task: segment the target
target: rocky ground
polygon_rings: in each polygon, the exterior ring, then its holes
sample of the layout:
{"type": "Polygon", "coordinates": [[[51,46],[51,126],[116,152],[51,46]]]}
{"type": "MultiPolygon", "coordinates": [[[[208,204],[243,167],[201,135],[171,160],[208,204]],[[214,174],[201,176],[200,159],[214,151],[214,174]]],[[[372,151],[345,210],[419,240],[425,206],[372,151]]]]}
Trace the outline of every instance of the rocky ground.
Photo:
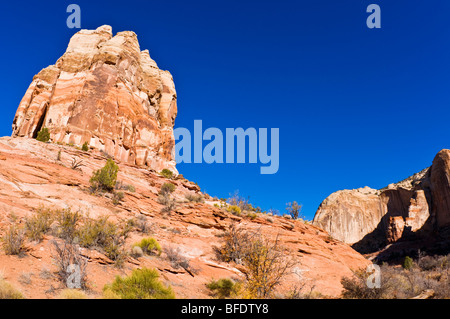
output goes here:
{"type": "MultiPolygon", "coordinates": [[[[44,143],[28,138],[18,138],[2,137],[0,143],[0,234],[2,238],[12,222],[22,228],[26,219],[42,207],[57,209],[70,207],[94,218],[104,216],[117,223],[145,216],[152,228],[149,235],[134,230],[124,244],[125,251],[131,251],[132,244],[151,235],[164,247],[179,248],[182,255],[188,259],[195,273],[173,268],[164,253],[160,256],[148,256],[137,258],[128,256],[122,268],[118,268],[101,251],[84,249],[82,253],[89,258],[87,271],[89,288],[87,292],[90,298],[101,298],[104,285],[114,280],[115,276],[130,274],[133,269],[145,267],[158,269],[164,282],[172,286],[178,298],[210,298],[209,290],[204,285],[213,279],[228,278],[243,278],[242,267],[235,264],[218,261],[214,249],[222,244],[221,234],[235,222],[247,229],[258,229],[268,238],[279,236],[280,244],[286,248],[295,263],[280,287],[280,296],[293,287],[301,285],[308,291],[312,289],[323,296],[338,297],[342,291],[341,277],[352,275],[352,269],[364,268],[368,263],[366,259],[346,244],[331,238],[327,232],[302,221],[261,214],[252,217],[236,216],[214,205],[217,201],[205,194],[201,194],[197,185],[184,179],[168,180],[156,172],[130,164],[119,163],[118,181],[134,187],[133,191],[124,190],[125,197],[118,205],[114,205],[110,197],[91,194],[89,180],[94,171],[104,167],[107,158],[105,154],[94,150],[84,152],[72,146],[44,143]],[[161,213],[162,206],[158,201],[158,195],[161,185],[169,181],[176,185],[175,196],[178,204],[171,214],[161,213]],[[202,203],[192,202],[186,199],[187,194],[203,196],[206,200],[202,203]],[[74,162],[83,164],[78,170],[71,167],[74,162]]],[[[52,235],[46,235],[41,243],[26,241],[26,253],[22,256],[11,256],[0,250],[0,273],[5,280],[21,291],[26,298],[57,298],[63,286],[55,276],[54,249],[51,243],[52,235]]]]}

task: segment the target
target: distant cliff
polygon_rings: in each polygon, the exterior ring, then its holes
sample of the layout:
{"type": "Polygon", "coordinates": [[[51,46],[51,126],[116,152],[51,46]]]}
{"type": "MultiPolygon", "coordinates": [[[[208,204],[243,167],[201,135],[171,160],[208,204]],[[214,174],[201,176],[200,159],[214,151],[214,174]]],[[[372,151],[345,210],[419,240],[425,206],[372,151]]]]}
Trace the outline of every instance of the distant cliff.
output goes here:
{"type": "Polygon", "coordinates": [[[354,190],[343,190],[332,194],[322,202],[314,218],[313,224],[329,232],[334,238],[353,245],[354,248],[362,252],[372,252],[383,248],[387,245],[400,241],[428,239],[432,237],[438,237],[443,240],[447,239],[450,226],[450,150],[442,150],[436,156],[431,166],[405,180],[380,190],[365,188],[354,190]]]}

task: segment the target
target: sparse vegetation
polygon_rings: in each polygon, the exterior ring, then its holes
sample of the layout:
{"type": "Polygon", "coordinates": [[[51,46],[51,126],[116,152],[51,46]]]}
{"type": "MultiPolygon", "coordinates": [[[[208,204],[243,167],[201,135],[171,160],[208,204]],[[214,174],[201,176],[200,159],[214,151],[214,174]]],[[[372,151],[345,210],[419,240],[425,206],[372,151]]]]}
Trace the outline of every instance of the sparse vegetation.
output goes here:
{"type": "Polygon", "coordinates": [[[198,194],[195,195],[189,194],[184,197],[190,202],[203,203],[204,201],[204,199],[202,195],[198,194]]]}
{"type": "Polygon", "coordinates": [[[104,287],[104,294],[111,296],[118,296],[122,299],[175,299],[175,294],[170,286],[166,287],[159,279],[159,275],[156,270],[144,268],[134,270],[130,276],[126,277],[117,276],[114,282],[104,287]]]}
{"type": "Polygon", "coordinates": [[[80,245],[87,248],[98,248],[102,249],[106,256],[115,262],[119,267],[123,264],[126,254],[123,246],[131,230],[131,225],[127,223],[127,224],[120,226],[115,223],[108,221],[108,217],[101,217],[97,219],[87,218],[84,219],[82,224],[77,231],[77,235],[80,245]]]}
{"type": "Polygon", "coordinates": [[[130,184],[125,184],[121,181],[117,181],[115,186],[115,190],[123,190],[131,192],[136,192],[136,190],[134,186],[130,184]]]}
{"type": "Polygon", "coordinates": [[[51,225],[54,219],[54,217],[51,210],[47,208],[40,207],[35,214],[25,220],[25,226],[26,234],[29,239],[33,241],[38,241],[38,242],[42,241],[44,235],[48,233],[51,229],[51,225]]]}
{"type": "Polygon", "coordinates": [[[82,160],[78,160],[78,159],[74,157],[72,160],[71,164],[71,168],[74,170],[81,170],[81,167],[85,166],[84,165],[82,160]]]}
{"type": "Polygon", "coordinates": [[[60,238],[64,239],[70,242],[74,239],[76,232],[78,224],[82,216],[80,211],[73,212],[70,207],[65,209],[58,210],[54,212],[55,216],[56,223],[56,227],[53,231],[56,236],[60,238]]]}
{"type": "Polygon", "coordinates": [[[70,300],[74,299],[75,300],[79,300],[88,299],[88,297],[84,292],[77,289],[65,289],[59,294],[58,299],[63,299],[70,300]]]}
{"type": "Polygon", "coordinates": [[[190,260],[181,254],[181,251],[179,247],[175,248],[171,246],[164,248],[164,251],[168,260],[169,260],[173,268],[176,269],[182,268],[192,275],[193,275],[198,271],[190,265],[190,260]]]}
{"type": "Polygon", "coordinates": [[[171,183],[166,183],[161,186],[161,187],[158,200],[160,204],[164,205],[164,207],[161,212],[164,212],[169,213],[175,208],[176,204],[175,200],[171,197],[171,195],[175,190],[175,185],[171,183]]]}
{"type": "Polygon", "coordinates": [[[25,242],[25,235],[23,230],[22,229],[18,229],[15,225],[11,225],[3,237],[3,246],[4,250],[7,255],[19,255],[19,256],[23,254],[25,250],[24,244],[25,242]]]}
{"type": "Polygon", "coordinates": [[[125,195],[123,192],[114,192],[113,194],[112,201],[113,205],[117,206],[117,204],[118,206],[123,199],[124,199],[125,195]]]}
{"type": "Polygon", "coordinates": [[[289,214],[291,217],[291,218],[295,220],[299,218],[302,207],[302,205],[300,205],[295,201],[291,203],[289,203],[288,202],[287,207],[286,209],[289,214]]]}
{"type": "Polygon", "coordinates": [[[416,261],[410,257],[406,263],[408,268],[404,268],[403,265],[391,265],[385,264],[381,265],[381,279],[380,288],[373,289],[368,287],[367,280],[370,274],[363,270],[354,271],[354,276],[350,278],[343,278],[341,282],[344,289],[341,297],[348,299],[407,299],[415,297],[427,291],[430,298],[443,299],[450,297],[450,255],[445,256],[420,256],[416,261]]]}
{"type": "Polygon", "coordinates": [[[88,152],[90,148],[88,142],[85,142],[82,146],[82,151],[87,152],[88,152]]]}
{"type": "Polygon", "coordinates": [[[41,142],[42,142],[46,143],[50,141],[50,134],[48,128],[44,127],[38,132],[36,139],[37,140],[41,142]]]}
{"type": "Polygon", "coordinates": [[[57,274],[58,278],[64,285],[68,286],[69,282],[69,279],[72,279],[71,275],[75,270],[75,266],[78,274],[77,278],[72,278],[78,282],[72,284],[80,285],[77,288],[87,289],[87,262],[86,258],[81,255],[80,251],[78,246],[71,242],[67,240],[63,240],[59,242],[55,240],[52,241],[53,247],[53,258],[54,262],[57,267],[57,274]]]}
{"type": "Polygon", "coordinates": [[[4,280],[5,279],[0,278],[0,299],[10,299],[8,300],[15,299],[24,299],[24,297],[20,291],[15,288],[9,283],[4,280]]]}
{"type": "Polygon", "coordinates": [[[102,169],[95,171],[93,175],[90,180],[91,187],[94,192],[99,191],[104,191],[111,192],[113,191],[117,181],[117,176],[119,169],[118,165],[111,159],[109,158],[106,164],[102,169]]]}
{"type": "Polygon", "coordinates": [[[404,269],[409,270],[413,267],[413,261],[411,257],[407,256],[406,256],[404,260],[403,265],[402,265],[404,269]]]}
{"type": "Polygon", "coordinates": [[[220,299],[234,298],[238,297],[240,291],[242,287],[242,286],[239,282],[235,282],[234,280],[226,278],[217,281],[213,280],[206,285],[206,287],[210,290],[211,290],[213,297],[220,299]]]}
{"type": "Polygon", "coordinates": [[[226,231],[223,237],[224,243],[222,247],[217,251],[219,258],[228,262],[233,261],[242,265],[247,269],[244,273],[246,277],[245,288],[245,294],[247,298],[268,298],[272,297],[275,290],[289,270],[294,266],[294,262],[286,254],[284,248],[280,246],[278,238],[273,241],[266,239],[261,235],[260,230],[255,232],[250,232],[233,224],[228,231],[226,231]]]}
{"type": "Polygon", "coordinates": [[[242,212],[240,207],[236,205],[232,205],[227,207],[227,211],[233,214],[233,215],[240,216],[242,212]]]}
{"type": "Polygon", "coordinates": [[[162,176],[168,179],[172,179],[174,176],[173,172],[171,170],[167,169],[163,169],[160,174],[162,176]]]}
{"type": "Polygon", "coordinates": [[[162,249],[160,245],[156,239],[152,238],[145,238],[141,240],[142,241],[133,245],[139,247],[142,249],[142,250],[144,254],[152,255],[156,255],[160,256],[162,252],[162,249]]]}

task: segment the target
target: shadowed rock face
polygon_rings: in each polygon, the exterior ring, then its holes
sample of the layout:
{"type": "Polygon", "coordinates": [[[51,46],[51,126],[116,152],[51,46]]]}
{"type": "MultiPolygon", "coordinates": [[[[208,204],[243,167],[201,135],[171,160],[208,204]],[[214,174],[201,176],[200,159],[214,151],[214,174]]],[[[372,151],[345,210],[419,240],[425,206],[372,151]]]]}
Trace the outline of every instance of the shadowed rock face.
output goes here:
{"type": "Polygon", "coordinates": [[[173,150],[175,145],[173,131],[174,122],[177,114],[177,98],[173,80],[170,72],[160,70],[147,51],[141,51],[136,34],[132,32],[121,32],[113,36],[111,27],[103,26],[95,30],[82,30],[73,36],[65,53],[55,64],[44,69],[34,78],[20,104],[13,122],[13,137],[36,137],[42,127],[48,127],[53,142],[81,145],[87,142],[90,146],[104,151],[119,161],[160,170],[167,168],[176,172],[173,150]]]}
{"type": "Polygon", "coordinates": [[[420,172],[403,181],[380,190],[366,188],[354,190],[345,190],[334,193],[324,200],[316,213],[313,223],[327,231],[335,238],[350,244],[356,249],[363,252],[370,252],[378,250],[401,239],[405,240],[436,236],[445,237],[446,230],[450,228],[450,150],[443,150],[436,155],[431,167],[420,172]]]}

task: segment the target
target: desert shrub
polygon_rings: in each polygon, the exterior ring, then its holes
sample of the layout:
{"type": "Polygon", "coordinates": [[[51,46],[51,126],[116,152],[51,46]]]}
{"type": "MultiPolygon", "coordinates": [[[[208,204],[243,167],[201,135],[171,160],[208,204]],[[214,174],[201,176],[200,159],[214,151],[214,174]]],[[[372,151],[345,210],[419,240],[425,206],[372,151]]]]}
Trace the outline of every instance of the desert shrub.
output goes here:
{"type": "Polygon", "coordinates": [[[409,270],[413,267],[413,259],[411,257],[407,256],[406,256],[402,265],[404,269],[409,270]]]}
{"type": "Polygon", "coordinates": [[[109,157],[106,164],[102,169],[95,171],[93,175],[90,180],[91,188],[95,191],[106,191],[110,192],[113,191],[117,181],[117,176],[119,169],[118,165],[109,157]]]}
{"type": "Polygon", "coordinates": [[[108,293],[110,295],[118,296],[123,299],[175,299],[175,295],[171,287],[166,287],[160,282],[157,270],[144,268],[134,270],[130,276],[124,277],[117,276],[114,282],[104,287],[104,293],[108,293]]]}
{"type": "Polygon", "coordinates": [[[250,210],[252,210],[252,206],[249,202],[249,200],[241,196],[240,196],[238,191],[235,192],[235,193],[231,195],[229,199],[227,201],[228,204],[232,206],[236,206],[240,208],[241,211],[250,210]]]}
{"type": "Polygon", "coordinates": [[[246,279],[246,290],[249,298],[268,298],[272,297],[274,292],[290,269],[294,264],[293,260],[287,257],[283,249],[279,244],[278,238],[273,241],[266,240],[259,236],[256,236],[249,244],[242,260],[243,264],[246,269],[245,275],[246,279]]]}
{"type": "Polygon", "coordinates": [[[181,251],[179,247],[175,248],[171,246],[164,248],[164,252],[171,265],[174,269],[177,269],[182,268],[192,275],[196,273],[198,271],[192,267],[189,259],[181,254],[181,251]]]}
{"type": "Polygon", "coordinates": [[[36,213],[32,216],[27,218],[25,221],[25,228],[27,237],[31,240],[36,241],[42,241],[44,235],[48,233],[51,229],[51,225],[54,219],[53,214],[51,210],[46,208],[40,207],[36,213]]]}
{"type": "Polygon", "coordinates": [[[125,184],[121,181],[117,181],[115,187],[116,190],[123,190],[132,192],[136,192],[136,187],[130,184],[125,184]]]}
{"type": "Polygon", "coordinates": [[[176,187],[174,184],[170,183],[165,183],[161,186],[160,193],[162,195],[172,194],[175,191],[176,187]]]}
{"type": "Polygon", "coordinates": [[[213,280],[207,284],[206,283],[206,287],[210,290],[211,290],[212,294],[214,297],[219,299],[234,298],[238,296],[241,289],[241,284],[238,282],[236,282],[231,279],[225,278],[226,279],[221,279],[217,281],[213,280]]]}
{"type": "Polygon", "coordinates": [[[248,213],[247,216],[248,217],[252,220],[254,220],[259,216],[255,213],[248,213]]]}
{"type": "Polygon", "coordinates": [[[77,300],[88,299],[88,297],[84,292],[77,289],[64,289],[59,295],[57,298],[60,299],[73,300],[77,300]]]}
{"type": "Polygon", "coordinates": [[[167,169],[163,169],[160,174],[164,177],[168,179],[172,179],[174,174],[173,173],[171,170],[167,169]]]}
{"type": "Polygon", "coordinates": [[[140,247],[142,250],[144,254],[155,255],[161,255],[162,251],[162,249],[160,245],[156,239],[152,238],[144,238],[138,243],[134,244],[134,246],[140,247]]]}
{"type": "Polygon", "coordinates": [[[144,256],[144,252],[142,248],[138,246],[133,246],[131,253],[132,256],[136,258],[142,257],[144,256]]]}
{"type": "Polygon", "coordinates": [[[143,215],[139,215],[134,223],[136,229],[144,234],[148,234],[152,232],[152,225],[148,222],[147,217],[143,215]]]}
{"type": "Polygon", "coordinates": [[[57,269],[57,278],[67,287],[72,284],[76,286],[71,288],[79,288],[83,289],[87,288],[87,262],[86,258],[82,256],[79,247],[73,243],[67,240],[59,241],[53,240],[52,243],[53,247],[52,256],[57,269]],[[75,269],[76,266],[78,276],[72,277],[73,272],[75,269]],[[76,281],[74,282],[68,282],[73,279],[76,281]]]}
{"type": "Polygon", "coordinates": [[[233,214],[233,215],[240,216],[241,216],[241,212],[242,212],[240,207],[236,205],[232,205],[227,207],[227,211],[233,214]]]}
{"type": "Polygon", "coordinates": [[[286,209],[291,217],[295,220],[299,218],[302,207],[302,205],[300,205],[295,201],[291,203],[289,203],[288,202],[287,207],[286,209]]]}
{"type": "Polygon", "coordinates": [[[218,259],[227,262],[235,262],[239,264],[242,263],[242,259],[247,251],[247,246],[254,236],[243,228],[239,227],[235,224],[232,224],[228,230],[224,232],[223,237],[223,244],[220,248],[216,249],[216,252],[218,259]]]}
{"type": "Polygon", "coordinates": [[[1,278],[0,279],[0,299],[24,299],[24,297],[21,292],[12,286],[12,285],[1,278]]]}
{"type": "Polygon", "coordinates": [[[81,167],[86,166],[83,163],[83,161],[78,159],[75,156],[73,159],[72,157],[71,168],[71,169],[81,171],[81,167]]]}
{"type": "Polygon", "coordinates": [[[7,255],[20,255],[24,253],[25,249],[24,245],[25,241],[25,235],[23,230],[22,229],[18,229],[15,225],[11,225],[3,237],[3,246],[4,250],[7,255]]]}
{"type": "Polygon", "coordinates": [[[126,254],[123,248],[125,241],[128,237],[131,227],[128,223],[122,226],[120,226],[115,223],[108,221],[108,217],[101,217],[97,219],[92,219],[87,217],[77,231],[77,235],[80,245],[87,248],[101,248],[107,257],[116,262],[116,266],[122,266],[126,254]]]}
{"type": "Polygon", "coordinates": [[[85,142],[82,146],[82,151],[87,152],[88,152],[90,148],[89,149],[89,145],[88,142],[85,142]]]}
{"type": "Polygon", "coordinates": [[[158,200],[160,204],[164,205],[164,207],[161,212],[170,212],[175,208],[176,204],[175,200],[171,197],[171,195],[175,190],[175,185],[171,183],[166,183],[161,186],[161,187],[158,200]]]}
{"type": "Polygon", "coordinates": [[[44,127],[38,132],[36,139],[37,140],[45,143],[49,142],[50,138],[50,134],[48,128],[44,127]]]}
{"type": "Polygon", "coordinates": [[[273,242],[263,237],[260,231],[251,232],[233,224],[223,235],[223,246],[215,251],[220,259],[227,262],[233,261],[242,265],[247,269],[244,273],[246,278],[245,287],[247,298],[268,298],[272,296],[275,290],[294,263],[287,255],[284,248],[279,243],[278,237],[273,242]]]}
{"type": "Polygon", "coordinates": [[[57,210],[55,213],[56,227],[54,230],[55,235],[60,238],[71,241],[74,239],[77,230],[77,226],[81,219],[81,213],[78,211],[73,212],[70,207],[65,209],[57,210]]]}
{"type": "Polygon", "coordinates": [[[113,195],[112,201],[114,205],[118,205],[123,200],[125,196],[123,192],[114,192],[113,195]]]}
{"type": "Polygon", "coordinates": [[[197,195],[195,195],[189,194],[184,197],[190,202],[195,202],[200,203],[204,202],[203,196],[199,194],[197,195]]]}

